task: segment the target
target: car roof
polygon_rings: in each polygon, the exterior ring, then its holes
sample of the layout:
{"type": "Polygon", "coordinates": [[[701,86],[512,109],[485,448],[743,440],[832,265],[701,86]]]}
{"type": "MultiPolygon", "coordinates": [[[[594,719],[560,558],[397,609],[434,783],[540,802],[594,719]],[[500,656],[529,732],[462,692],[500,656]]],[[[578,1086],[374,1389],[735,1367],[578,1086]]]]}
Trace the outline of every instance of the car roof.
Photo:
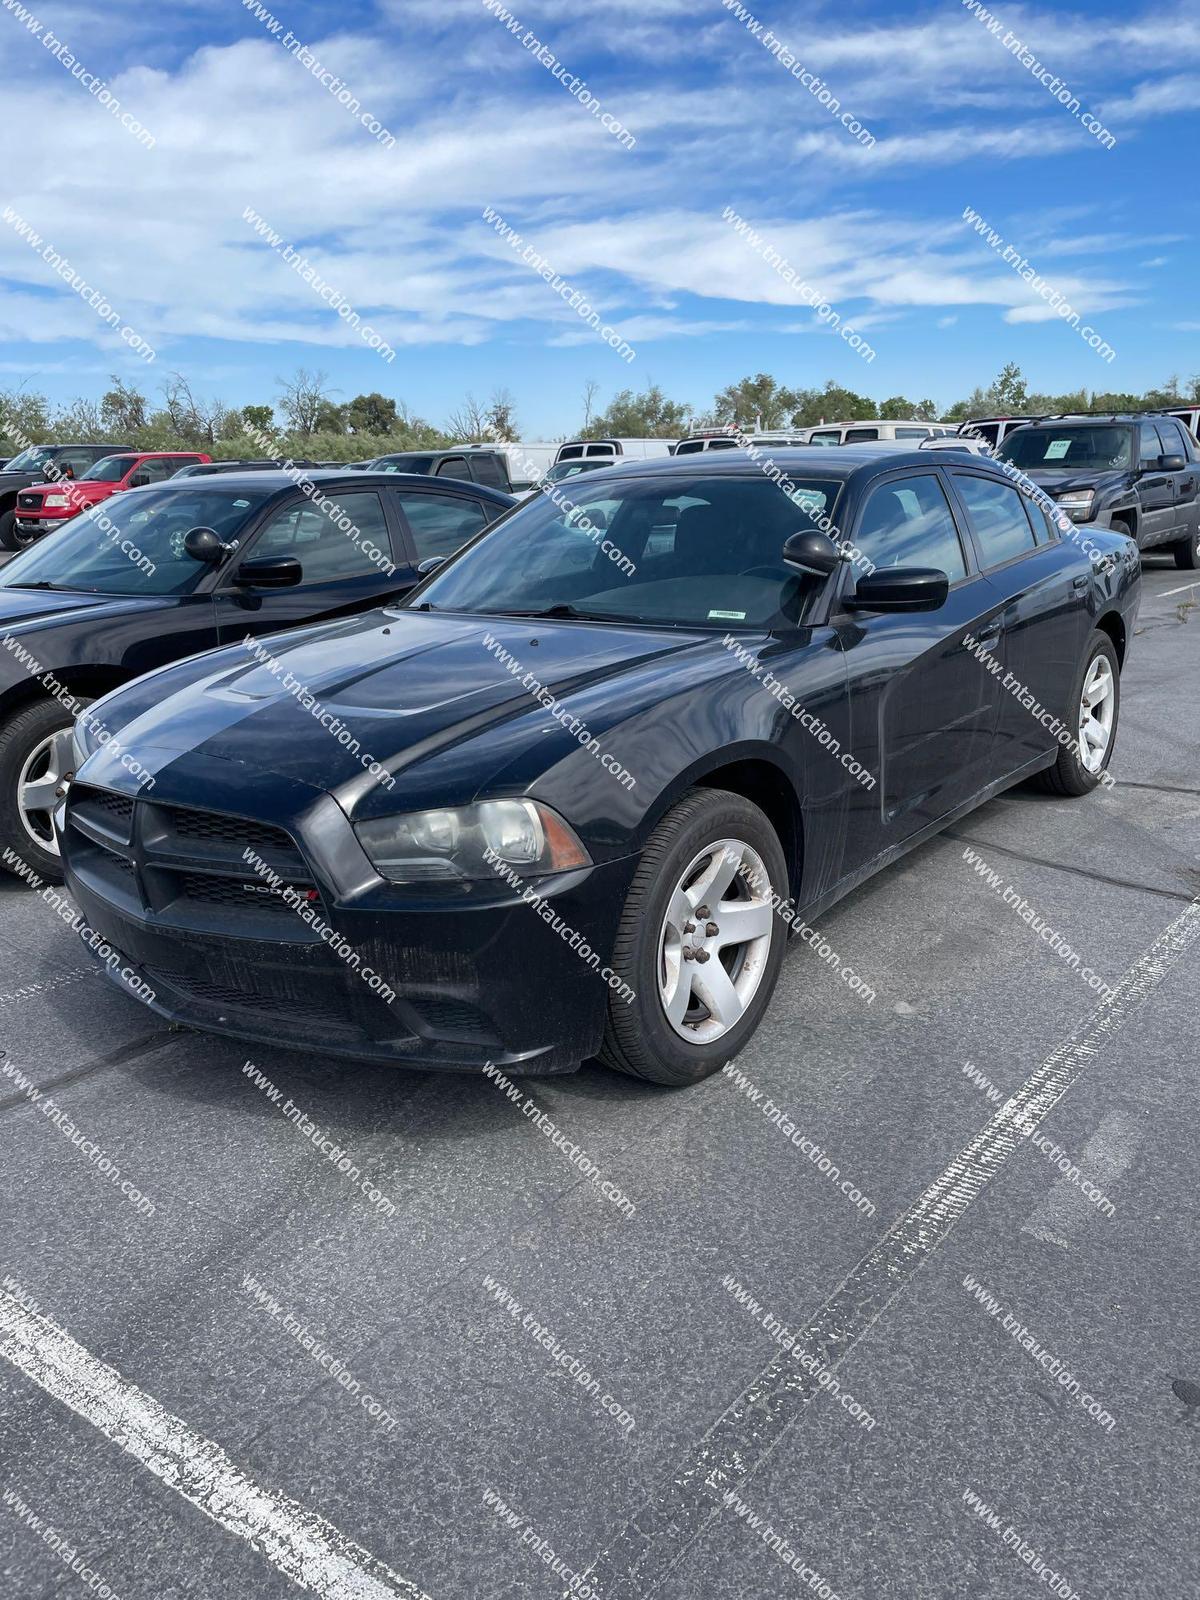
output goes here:
{"type": "MultiPolygon", "coordinates": [[[[870,475],[867,469],[894,470],[908,466],[931,470],[931,451],[914,449],[894,450],[891,441],[870,441],[835,448],[816,446],[783,447],[772,450],[769,456],[752,457],[747,450],[700,451],[682,458],[675,456],[625,460],[605,469],[610,482],[621,476],[707,477],[724,475],[744,477],[761,472],[767,460],[793,475],[846,481],[858,474],[870,475]]],[[[971,468],[984,467],[1006,476],[989,458],[971,456],[971,468]]]]}
{"type": "Polygon", "coordinates": [[[242,487],[277,494],[309,482],[325,488],[403,487],[428,490],[458,485],[499,504],[508,505],[514,503],[514,497],[489,486],[454,478],[434,479],[424,474],[387,473],[358,469],[315,469],[297,469],[296,476],[280,468],[171,478],[152,487],[157,491],[168,490],[203,492],[225,491],[242,487]]]}

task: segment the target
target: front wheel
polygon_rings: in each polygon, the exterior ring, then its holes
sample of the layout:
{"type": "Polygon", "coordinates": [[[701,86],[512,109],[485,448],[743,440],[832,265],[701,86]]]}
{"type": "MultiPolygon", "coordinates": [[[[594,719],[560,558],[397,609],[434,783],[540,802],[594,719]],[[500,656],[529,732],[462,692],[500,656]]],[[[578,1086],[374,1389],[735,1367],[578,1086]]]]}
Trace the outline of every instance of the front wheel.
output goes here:
{"type": "Polygon", "coordinates": [[[25,707],[0,729],[0,846],[10,851],[16,862],[6,858],[0,863],[12,871],[17,863],[24,863],[47,882],[62,882],[62,863],[51,816],[73,767],[70,739],[75,715],[57,701],[47,700],[25,707]]]}
{"type": "Polygon", "coordinates": [[[1090,792],[1099,784],[1108,767],[1115,743],[1120,703],[1120,669],[1115,648],[1107,635],[1098,630],[1092,633],[1073,690],[1071,703],[1077,710],[1072,743],[1061,746],[1054,766],[1039,774],[1037,780],[1041,787],[1061,796],[1078,797],[1090,792]]]}
{"type": "Polygon", "coordinates": [[[1176,567],[1181,570],[1195,570],[1200,568],[1200,531],[1196,531],[1188,538],[1175,543],[1172,548],[1176,567]]]}
{"type": "Polygon", "coordinates": [[[15,527],[15,511],[10,510],[0,514],[0,548],[10,551],[19,551],[24,547],[15,527]]]}
{"type": "Polygon", "coordinates": [[[774,910],[788,895],[787,866],[778,835],[763,812],[743,797],[721,790],[700,788],[688,792],[658,824],[646,846],[627,897],[614,948],[611,968],[626,987],[611,992],[601,1060],[622,1073],[673,1086],[697,1083],[716,1072],[743,1049],[759,1026],[776,985],[786,943],[786,925],[774,910]]]}

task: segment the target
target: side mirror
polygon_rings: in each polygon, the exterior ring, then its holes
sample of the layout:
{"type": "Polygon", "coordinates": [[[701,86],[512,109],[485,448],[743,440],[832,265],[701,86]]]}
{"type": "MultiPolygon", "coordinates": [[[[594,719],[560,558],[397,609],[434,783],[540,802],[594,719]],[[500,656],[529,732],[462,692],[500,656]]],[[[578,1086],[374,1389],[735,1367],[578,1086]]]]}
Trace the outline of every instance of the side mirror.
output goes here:
{"type": "Polygon", "coordinates": [[[184,549],[187,555],[196,561],[207,564],[215,564],[224,558],[229,549],[214,530],[208,527],[198,526],[187,531],[184,541],[184,549]]]}
{"type": "Polygon", "coordinates": [[[1184,470],[1187,464],[1184,456],[1177,454],[1164,454],[1159,457],[1159,468],[1164,471],[1173,472],[1184,470]]]}
{"type": "Polygon", "coordinates": [[[842,557],[837,547],[827,535],[814,529],[809,529],[791,535],[783,544],[782,559],[785,564],[808,575],[824,578],[833,573],[841,563],[842,557]]]}
{"type": "Polygon", "coordinates": [[[419,576],[424,577],[434,572],[444,564],[447,558],[443,556],[434,556],[425,559],[417,565],[416,570],[419,576]]]}
{"type": "Polygon", "coordinates": [[[282,588],[297,586],[302,580],[302,566],[299,560],[291,556],[264,556],[244,560],[233,577],[234,584],[244,587],[282,588]]]}
{"type": "Polygon", "coordinates": [[[858,578],[853,595],[847,596],[845,604],[851,610],[886,612],[919,612],[939,609],[946,603],[950,580],[945,572],[937,569],[911,567],[884,569],[858,578]]]}
{"type": "Polygon", "coordinates": [[[74,479],[76,475],[74,468],[68,464],[61,471],[60,476],[67,479],[74,479]]]}

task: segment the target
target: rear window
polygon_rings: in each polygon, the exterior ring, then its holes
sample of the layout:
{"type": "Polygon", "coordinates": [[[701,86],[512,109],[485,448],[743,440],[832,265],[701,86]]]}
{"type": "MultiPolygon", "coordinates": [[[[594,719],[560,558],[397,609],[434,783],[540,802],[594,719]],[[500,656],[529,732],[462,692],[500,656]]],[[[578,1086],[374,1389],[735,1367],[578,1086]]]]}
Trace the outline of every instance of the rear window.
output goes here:
{"type": "Polygon", "coordinates": [[[477,482],[498,489],[507,491],[509,484],[507,473],[497,456],[480,453],[474,454],[469,458],[473,478],[477,482]]]}

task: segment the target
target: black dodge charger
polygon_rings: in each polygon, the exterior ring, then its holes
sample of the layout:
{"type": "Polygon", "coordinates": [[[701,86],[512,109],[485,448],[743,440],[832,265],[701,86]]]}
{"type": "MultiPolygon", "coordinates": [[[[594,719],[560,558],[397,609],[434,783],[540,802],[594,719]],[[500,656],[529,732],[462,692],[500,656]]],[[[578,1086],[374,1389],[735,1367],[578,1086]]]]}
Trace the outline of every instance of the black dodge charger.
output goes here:
{"type": "Polygon", "coordinates": [[[154,779],[149,791],[80,728],[76,778],[57,814],[69,887],[89,921],[148,983],[159,1014],[218,1033],[424,1067],[557,1073],[596,1055],[620,1071],[671,1085],[699,1081],[739,1052],[758,1027],[778,977],[790,924],[817,916],[868,877],[971,808],[1027,777],[1064,796],[1086,795],[1105,775],[1116,735],[1120,675],[1139,599],[1139,552],[1128,537],[1089,528],[1089,555],[987,461],[889,455],[853,448],[778,451],[770,476],[739,452],[629,465],[571,484],[571,500],[537,497],[479,536],[395,607],[275,637],[268,662],[238,645],[159,671],[101,701],[96,710],[154,779]]]}

